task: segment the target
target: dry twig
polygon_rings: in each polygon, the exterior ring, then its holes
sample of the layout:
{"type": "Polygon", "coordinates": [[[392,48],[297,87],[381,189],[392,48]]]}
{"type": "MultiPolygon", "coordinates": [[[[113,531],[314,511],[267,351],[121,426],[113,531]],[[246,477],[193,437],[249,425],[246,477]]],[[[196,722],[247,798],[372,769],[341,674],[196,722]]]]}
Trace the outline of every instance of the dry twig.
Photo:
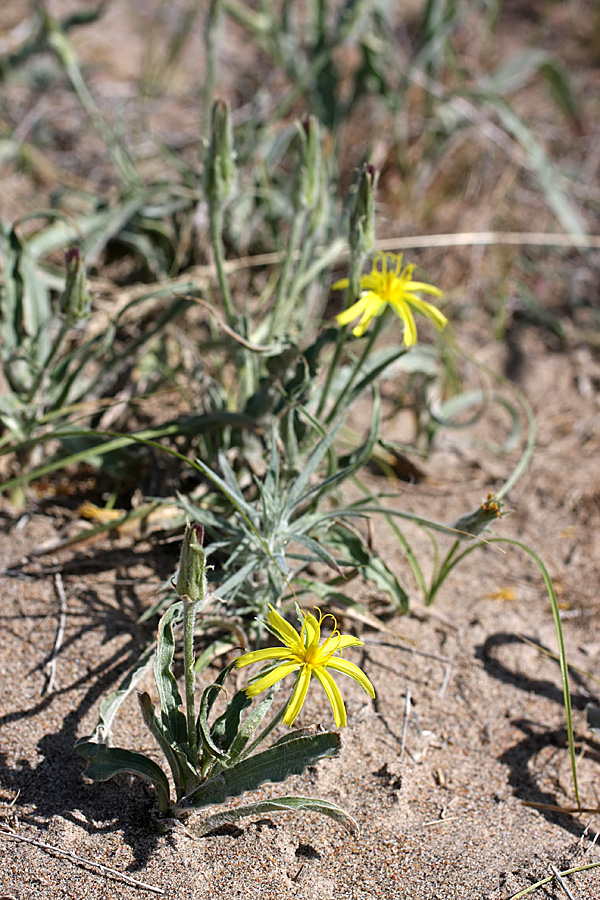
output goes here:
{"type": "Polygon", "coordinates": [[[30,838],[16,833],[6,825],[0,824],[0,834],[8,838],[27,843],[46,851],[63,857],[81,866],[98,869],[104,874],[133,886],[144,889],[157,894],[164,895],[164,890],[131,877],[117,870],[47,843],[30,838]]]}

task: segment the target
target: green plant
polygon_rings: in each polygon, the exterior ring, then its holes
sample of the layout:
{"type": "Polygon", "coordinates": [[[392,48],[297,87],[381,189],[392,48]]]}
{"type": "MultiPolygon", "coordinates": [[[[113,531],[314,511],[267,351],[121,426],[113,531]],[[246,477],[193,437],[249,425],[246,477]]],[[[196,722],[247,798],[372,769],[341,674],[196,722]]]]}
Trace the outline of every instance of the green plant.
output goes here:
{"type": "MultiPolygon", "coordinates": [[[[136,670],[101,706],[99,722],[92,735],[78,739],[76,749],[87,760],[86,775],[99,782],[125,772],[146,779],[155,786],[159,815],[167,828],[171,819],[186,819],[192,812],[223,803],[269,782],[280,783],[292,774],[299,774],[322,758],[336,756],[341,746],[339,733],[310,729],[295,730],[278,739],[266,750],[257,750],[282,720],[286,721],[287,703],[264,726],[260,727],[270,710],[276,690],[272,680],[267,696],[252,710],[252,697],[263,690],[266,672],[256,684],[257,691],[247,688],[234,692],[220,716],[211,717],[218,696],[227,695],[226,685],[234,667],[265,659],[265,650],[250,659],[239,658],[224,668],[215,681],[204,689],[196,709],[194,637],[195,618],[203,609],[207,592],[206,559],[202,546],[203,527],[187,526],[176,584],[178,598],[163,615],[159,624],[156,654],[147,654],[136,670]],[[150,758],[134,751],[110,746],[110,730],[116,711],[151,661],[160,703],[157,711],[147,691],[138,695],[143,718],[167,760],[175,791],[174,801],[166,772],[150,758]],[[182,622],[184,696],[183,700],[173,671],[176,646],[176,628],[182,622]]],[[[268,616],[272,625],[284,630],[287,643],[302,648],[301,699],[299,704],[296,689],[290,700],[297,714],[306,694],[312,670],[321,679],[323,667],[335,665],[333,657],[341,648],[361,644],[358,639],[333,635],[319,648],[319,631],[307,628],[314,617],[308,615],[300,637],[279,617],[268,616]]],[[[330,802],[302,797],[285,797],[234,807],[190,825],[197,837],[241,817],[280,810],[307,810],[327,815],[354,831],[357,825],[347,813],[330,802]]],[[[373,697],[372,685],[357,666],[351,672],[373,697]]],[[[336,722],[342,697],[336,687],[336,722]]],[[[340,659],[338,663],[347,672],[352,664],[340,659]]],[[[285,656],[284,649],[275,652],[285,656]]]]}

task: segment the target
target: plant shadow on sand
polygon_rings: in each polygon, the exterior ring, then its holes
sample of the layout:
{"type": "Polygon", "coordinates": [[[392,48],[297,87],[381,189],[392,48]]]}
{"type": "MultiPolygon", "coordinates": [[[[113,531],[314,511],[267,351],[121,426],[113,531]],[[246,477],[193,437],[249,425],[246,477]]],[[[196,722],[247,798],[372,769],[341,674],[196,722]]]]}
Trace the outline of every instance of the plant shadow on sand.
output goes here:
{"type": "MultiPolygon", "coordinates": [[[[545,807],[558,807],[565,804],[556,795],[540,787],[534,764],[536,757],[547,747],[553,747],[566,752],[568,741],[566,728],[544,729],[539,723],[523,718],[513,718],[510,723],[524,734],[524,738],[500,755],[498,760],[509,767],[509,782],[516,796],[524,802],[534,804],[540,813],[551,822],[558,824],[578,838],[581,836],[582,828],[578,815],[545,807]]],[[[489,636],[477,651],[477,655],[482,661],[489,675],[520,690],[545,698],[563,707],[563,695],[559,686],[549,680],[533,678],[521,673],[514,672],[493,654],[496,649],[503,646],[523,643],[522,636],[510,633],[499,632],[489,636]]],[[[589,695],[585,681],[577,672],[570,671],[570,676],[573,682],[586,689],[586,696],[574,693],[571,698],[573,708],[583,710],[593,697],[589,695]]],[[[596,764],[600,763],[600,743],[589,737],[578,736],[578,742],[585,751],[586,758],[596,764]]],[[[589,831],[590,839],[595,839],[596,831],[589,831]]]]}
{"type": "MultiPolygon", "coordinates": [[[[19,760],[21,768],[8,768],[4,753],[0,757],[0,781],[5,789],[18,796],[12,808],[20,820],[41,830],[48,830],[48,823],[54,816],[59,816],[91,834],[121,831],[124,840],[132,849],[136,860],[128,869],[135,871],[144,867],[158,843],[160,835],[154,834],[150,825],[153,800],[149,790],[138,782],[123,791],[123,778],[95,785],[86,784],[81,776],[85,765],[72,746],[79,735],[79,725],[84,715],[108,689],[114,686],[118,678],[125,673],[138,654],[131,654],[123,658],[119,652],[120,660],[111,659],[93,672],[94,681],[79,705],[65,717],[60,730],[46,734],[36,745],[42,760],[34,767],[25,759],[19,760]],[[33,807],[35,812],[24,811],[33,807]]],[[[47,709],[52,703],[54,696],[50,696],[29,709],[10,713],[0,719],[0,728],[7,722],[34,716],[47,709]]]]}
{"type": "MultiPolygon", "coordinates": [[[[57,718],[63,710],[68,709],[58,730],[48,731],[37,743],[38,754],[42,757],[36,766],[23,756],[13,768],[7,762],[7,753],[0,754],[0,785],[15,798],[10,810],[21,821],[47,832],[53,817],[61,817],[92,835],[120,831],[124,841],[133,851],[134,861],[128,869],[135,871],[143,868],[161,839],[152,826],[153,793],[143,782],[135,780],[124,789],[124,783],[132,780],[124,776],[99,784],[88,784],[83,777],[84,761],[74,749],[74,742],[81,736],[85,717],[105,695],[115,688],[153,640],[154,630],[152,623],[138,624],[136,619],[144,609],[135,590],[119,585],[113,586],[118,605],[106,602],[89,584],[77,591],[78,609],[69,608],[65,639],[57,658],[60,667],[61,654],[72,655],[74,646],[94,634],[102,633],[101,643],[105,646],[116,638],[129,635],[129,639],[95,665],[88,666],[80,677],[42,697],[31,706],[14,709],[0,717],[0,731],[11,723],[57,718]]],[[[76,555],[60,569],[66,578],[80,573],[81,565],[99,572],[113,571],[117,580],[127,569],[128,555],[119,552],[120,559],[116,568],[114,551],[102,550],[92,558],[76,555]]],[[[44,669],[50,657],[40,660],[33,657],[30,672],[44,669]]],[[[30,579],[24,566],[8,570],[14,577],[30,579]]],[[[130,556],[129,563],[139,563],[140,555],[130,556]]],[[[5,614],[3,626],[11,630],[10,620],[5,614]]]]}

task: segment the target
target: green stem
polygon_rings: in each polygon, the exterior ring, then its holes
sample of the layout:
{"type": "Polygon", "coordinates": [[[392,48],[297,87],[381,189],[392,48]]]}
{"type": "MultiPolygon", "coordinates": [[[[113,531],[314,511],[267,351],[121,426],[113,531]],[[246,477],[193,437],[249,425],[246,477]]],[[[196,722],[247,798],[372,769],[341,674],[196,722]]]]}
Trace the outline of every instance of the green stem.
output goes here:
{"type": "Polygon", "coordinates": [[[347,336],[347,326],[343,326],[339,328],[335,350],[333,356],[330,362],[325,383],[321,395],[315,418],[320,419],[326,405],[331,385],[334,375],[339,363],[343,348],[345,344],[347,336]]]}
{"type": "Polygon", "coordinates": [[[51,348],[31,389],[25,400],[26,405],[32,404],[47,375],[50,365],[58,353],[67,334],[72,326],[68,319],[64,319],[51,348]]]}
{"type": "MultiPolygon", "coordinates": [[[[436,591],[444,579],[457,564],[466,556],[483,545],[502,543],[514,546],[525,552],[537,565],[542,575],[549,597],[556,633],[559,652],[559,662],[560,666],[568,741],[574,791],[577,805],[581,806],[580,801],[576,763],[576,756],[572,717],[572,709],[570,693],[567,657],[557,596],[550,576],[540,557],[528,546],[516,540],[502,537],[491,537],[472,545],[458,555],[453,555],[455,546],[451,550],[442,567],[444,577],[439,576],[435,587],[436,591]],[[451,554],[454,558],[449,562],[451,554]]],[[[434,600],[432,594],[428,601],[434,600]]]]}
{"type": "MultiPolygon", "coordinates": [[[[351,264],[345,301],[346,308],[350,307],[359,297],[361,291],[360,278],[366,254],[357,252],[351,256],[351,264]]],[[[321,416],[325,407],[334,375],[338,367],[343,347],[347,337],[347,326],[342,326],[339,331],[335,351],[328,370],[327,377],[320,400],[316,418],[321,416]]]]}
{"type": "Polygon", "coordinates": [[[225,271],[222,237],[223,223],[223,210],[220,203],[209,203],[209,215],[210,235],[217,273],[218,281],[228,325],[233,328],[236,324],[236,316],[228,280],[225,271]]]}
{"type": "Polygon", "coordinates": [[[90,119],[93,126],[106,146],[109,154],[124,178],[127,184],[137,186],[140,180],[134,164],[123,145],[99,111],[81,73],[73,46],[58,23],[47,12],[43,11],[44,22],[48,43],[62,65],[83,108],[90,119]]]}
{"type": "Polygon", "coordinates": [[[330,424],[334,419],[341,406],[344,399],[352,387],[364,363],[368,357],[377,338],[381,330],[383,317],[380,317],[370,332],[358,362],[354,366],[344,387],[340,392],[336,400],[332,409],[326,419],[326,423],[330,424]]]}
{"type": "Polygon", "coordinates": [[[460,541],[456,539],[441,565],[437,571],[437,575],[433,578],[429,589],[425,598],[425,606],[431,605],[441,585],[447,576],[450,570],[453,568],[457,561],[453,562],[453,558],[460,545],[460,541]]]}
{"type": "Polygon", "coordinates": [[[296,247],[300,237],[306,216],[304,210],[295,215],[292,221],[292,225],[287,248],[283,263],[282,269],[278,283],[268,334],[269,341],[271,341],[277,330],[277,322],[285,296],[286,291],[290,280],[290,275],[296,247]]]}
{"type": "Polygon", "coordinates": [[[190,762],[195,769],[198,765],[198,749],[196,727],[195,700],[194,639],[194,631],[197,603],[191,602],[187,596],[183,596],[183,628],[184,658],[185,699],[189,754],[190,762]]]}

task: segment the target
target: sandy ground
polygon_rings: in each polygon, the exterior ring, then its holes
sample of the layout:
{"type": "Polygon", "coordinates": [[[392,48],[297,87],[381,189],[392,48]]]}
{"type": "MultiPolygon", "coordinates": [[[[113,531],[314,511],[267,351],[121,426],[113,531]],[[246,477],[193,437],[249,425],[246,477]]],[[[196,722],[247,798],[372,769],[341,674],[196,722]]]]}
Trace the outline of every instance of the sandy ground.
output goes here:
{"type": "MultiPolygon", "coordinates": [[[[153,632],[136,622],[177,564],[177,543],[121,537],[34,557],[42,544],[63,534],[72,517],[57,498],[41,501],[32,494],[25,518],[4,503],[0,508],[0,803],[0,899],[164,897],[335,900],[364,900],[368,898],[505,900],[553,871],[600,861],[596,840],[600,813],[560,814],[524,805],[524,801],[571,807],[573,798],[558,664],[528,641],[557,652],[549,601],[540,574],[522,551],[496,545],[474,551],[450,577],[427,612],[414,591],[411,615],[386,619],[387,631],[368,629],[347,618],[343,630],[358,629],[366,647],[352,658],[363,665],[377,689],[372,703],[352,681],[343,685],[349,716],[342,753],[282,787],[266,787],[259,796],[299,793],[338,802],[358,820],[360,833],[353,837],[327,819],[287,814],[252,819],[197,841],[181,830],[165,837],[152,830],[152,790],[126,777],[98,785],[87,782],[72,743],[95,726],[100,698],[114,688],[153,632]],[[61,617],[55,577],[60,573],[66,596],[65,629],[50,692],[48,667],[61,617]]],[[[595,353],[580,336],[558,342],[547,330],[522,322],[497,343],[473,321],[474,303],[486,304],[475,278],[468,285],[455,337],[497,371],[509,374],[530,399],[538,422],[538,441],[531,465],[507,499],[507,515],[492,528],[495,534],[517,538],[537,551],[550,569],[561,603],[569,660],[577,668],[572,683],[582,805],[593,810],[600,805],[597,786],[600,744],[586,727],[585,705],[597,699],[600,656],[598,609],[600,475],[597,463],[600,440],[599,369],[595,353]]],[[[469,430],[440,433],[421,483],[398,488],[398,504],[446,523],[471,510],[509,475],[520,454],[494,455],[485,442],[507,438],[507,418],[492,416],[469,430]]],[[[142,60],[143,10],[120,0],[111,4],[103,23],[76,39],[102,109],[131,105],[142,60]]],[[[158,132],[192,143],[198,132],[197,106],[181,97],[182,69],[176,70],[171,95],[146,104],[158,132]]],[[[94,179],[97,171],[80,158],[76,136],[82,114],[71,93],[52,94],[53,113],[62,123],[63,156],[51,142],[46,152],[77,177],[94,179]]],[[[460,230],[493,226],[492,212],[479,197],[481,175],[469,204],[447,202],[429,225],[435,230],[460,230]]],[[[3,217],[39,207],[29,176],[12,167],[3,180],[3,217]]],[[[132,701],[116,735],[122,746],[156,753],[132,701]]],[[[377,546],[407,586],[411,584],[408,566],[392,537],[376,525],[377,546]]],[[[566,879],[575,900],[596,900],[600,895],[600,868],[566,879]]],[[[466,282],[465,269],[482,258],[469,250],[446,255],[445,284],[466,282]]],[[[315,690],[298,723],[331,725],[328,705],[315,690]]],[[[370,588],[356,584],[355,597],[380,613],[384,599],[370,588]]],[[[17,80],[6,100],[10,121],[24,99],[27,87],[17,80]]],[[[533,191],[521,196],[538,228],[543,203],[533,191]]],[[[581,93],[591,102],[598,67],[580,77],[581,93]]],[[[568,272],[588,278],[593,266],[571,255],[568,272]]],[[[29,138],[45,110],[35,106],[20,135],[29,138]]],[[[20,14],[8,4],[1,12],[4,30],[17,26],[20,14]]],[[[394,234],[404,225],[390,210],[381,227],[394,234]]],[[[554,5],[558,26],[580,2],[554,5]]],[[[568,896],[557,884],[537,891],[535,898],[568,896]]],[[[402,438],[402,426],[393,419],[385,423],[388,437],[402,438]]],[[[52,188],[52,177],[36,173],[41,194],[52,188]]],[[[189,66],[197,63],[199,37],[187,49],[189,66]]],[[[540,281],[541,303],[551,296],[551,285],[540,281]]],[[[429,542],[417,532],[416,545],[426,556],[429,542]]],[[[394,187],[389,172],[382,182],[382,197],[394,187]]],[[[472,370],[466,379],[476,388],[480,376],[472,370]]],[[[89,133],[92,163],[98,149],[89,133]]],[[[70,497],[70,509],[86,497],[70,497]]],[[[517,35],[505,29],[501,42],[517,35]]],[[[353,146],[358,159],[366,144],[353,146]]]]}
{"type": "MultiPolygon", "coordinates": [[[[86,784],[72,741],[94,727],[100,696],[113,686],[147,635],[134,622],[176,560],[176,544],[160,548],[118,540],[31,561],[2,577],[0,660],[2,682],[1,889],[19,900],[41,897],[130,897],[148,890],[92,868],[98,862],[174,897],[315,898],[482,898],[502,900],[551,872],[600,859],[593,842],[599,822],[597,814],[561,815],[524,806],[523,800],[568,806],[573,802],[558,666],[522,637],[555,651],[556,644],[548,600],[540,576],[520,552],[491,546],[473,553],[447,581],[428,617],[417,605],[413,615],[388,621],[389,633],[365,629],[362,663],[378,690],[373,703],[351,682],[344,686],[350,715],[341,758],[323,762],[286,789],[342,804],[358,821],[361,834],[352,837],[327,820],[285,814],[241,822],[240,827],[195,841],[181,831],[164,838],[151,832],[151,791],[124,778],[104,784],[86,784]],[[44,695],[47,662],[56,636],[59,605],[54,586],[55,571],[61,571],[67,598],[66,628],[52,692],[44,695]],[[44,844],[45,848],[15,840],[6,832],[44,844]],[[77,856],[56,856],[50,847],[77,856]]],[[[539,444],[532,465],[509,499],[513,512],[495,525],[495,533],[517,537],[534,547],[548,563],[560,595],[570,662],[597,675],[600,652],[597,613],[598,444],[600,424],[595,397],[582,398],[569,355],[549,354],[535,335],[528,335],[525,383],[539,418],[539,444]]],[[[460,482],[469,466],[472,473],[462,495],[477,500],[495,482],[472,435],[445,439],[427,464],[427,480],[402,492],[404,506],[447,502],[437,487],[441,473],[460,482]]],[[[585,807],[596,807],[599,744],[586,729],[584,708],[596,690],[590,677],[576,674],[572,685],[582,798],[585,807]]],[[[53,532],[53,511],[33,511],[20,523],[5,511],[1,558],[13,567],[53,532]]],[[[154,752],[133,704],[117,735],[122,745],[154,752]]],[[[569,880],[577,900],[599,896],[600,872],[589,871],[569,880]]],[[[330,721],[327,705],[315,691],[302,714],[302,724],[330,721]]],[[[407,579],[406,565],[389,539],[387,557],[407,579]]],[[[357,591],[358,598],[378,602],[376,594],[357,591]]],[[[261,796],[281,794],[280,786],[263,790],[261,796]]]]}

